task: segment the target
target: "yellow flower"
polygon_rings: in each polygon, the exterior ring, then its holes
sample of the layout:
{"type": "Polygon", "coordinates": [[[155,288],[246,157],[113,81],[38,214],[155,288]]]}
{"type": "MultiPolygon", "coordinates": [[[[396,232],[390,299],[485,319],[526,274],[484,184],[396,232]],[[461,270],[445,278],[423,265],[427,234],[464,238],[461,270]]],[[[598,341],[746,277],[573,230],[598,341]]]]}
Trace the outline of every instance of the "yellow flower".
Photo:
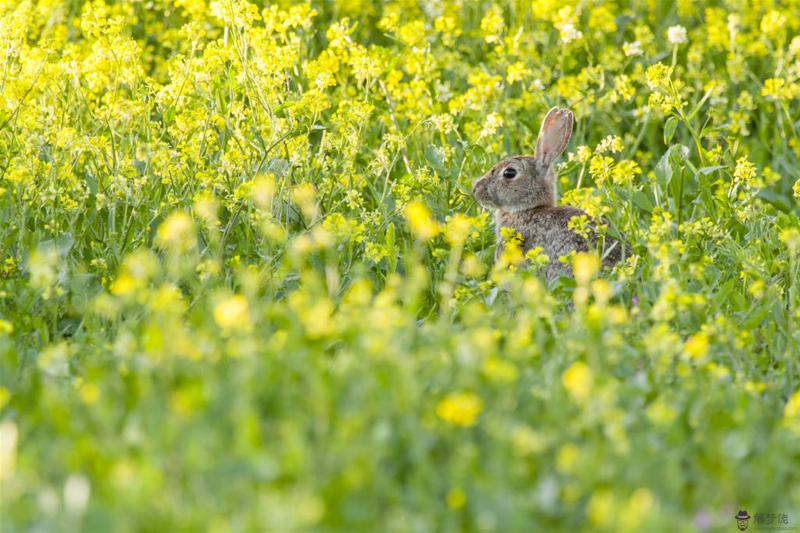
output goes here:
{"type": "Polygon", "coordinates": [[[193,211],[195,215],[212,227],[218,225],[218,217],[217,213],[219,205],[211,192],[206,190],[199,193],[195,196],[193,206],[193,211]]]}
{"type": "Polygon", "coordinates": [[[565,6],[558,10],[553,22],[555,28],[559,31],[560,41],[566,44],[577,41],[583,38],[583,33],[577,28],[578,18],[576,11],[572,6],[565,6]]]}
{"type": "Polygon", "coordinates": [[[60,279],[59,273],[62,265],[60,259],[60,252],[53,246],[40,246],[31,254],[28,265],[28,269],[30,276],[31,285],[41,291],[44,298],[49,299],[53,294],[58,292],[58,288],[60,279]]]}
{"type": "Polygon", "coordinates": [[[779,235],[780,240],[786,244],[791,253],[795,253],[800,245],[800,230],[793,227],[791,227],[781,231],[779,235]]]}
{"type": "Polygon", "coordinates": [[[776,10],[772,10],[765,14],[760,23],[760,27],[761,33],[768,36],[772,36],[776,33],[779,33],[786,23],[786,16],[782,13],[776,10]]]}
{"type": "Polygon", "coordinates": [[[177,251],[185,251],[194,246],[196,239],[194,233],[194,223],[187,213],[176,211],[169,215],[165,221],[160,225],[157,231],[157,241],[159,245],[177,251]]]}
{"type": "Polygon", "coordinates": [[[0,481],[9,479],[15,474],[17,453],[18,430],[14,421],[9,419],[0,422],[0,481]]]}
{"type": "Polygon", "coordinates": [[[505,26],[504,22],[502,9],[497,4],[491,6],[482,19],[480,23],[481,32],[488,44],[496,43],[500,41],[505,26]]]}
{"type": "Polygon", "coordinates": [[[668,425],[675,419],[678,413],[671,405],[662,398],[659,398],[647,408],[646,413],[651,422],[657,425],[668,425]]]}
{"type": "Polygon", "coordinates": [[[465,506],[466,500],[466,495],[462,489],[458,488],[453,488],[448,492],[447,497],[447,505],[452,509],[459,509],[465,506]]]}
{"type": "Polygon", "coordinates": [[[531,70],[526,67],[522,61],[518,61],[508,66],[507,71],[507,75],[506,79],[509,84],[512,84],[516,82],[521,81],[532,74],[531,70]]]}
{"type": "Polygon", "coordinates": [[[635,531],[639,529],[642,523],[656,503],[655,498],[651,492],[645,488],[640,488],[635,490],[628,500],[626,507],[621,510],[620,515],[620,522],[624,531],[635,531]]]}
{"type": "Polygon", "coordinates": [[[765,292],[765,283],[762,279],[758,279],[753,281],[748,288],[748,291],[755,299],[759,299],[763,297],[765,292]]]}
{"type": "Polygon", "coordinates": [[[597,304],[601,306],[605,305],[613,295],[613,288],[608,280],[602,279],[596,279],[591,284],[592,293],[597,304]]]}
{"type": "Polygon", "coordinates": [[[443,15],[436,18],[434,22],[434,27],[436,31],[442,34],[442,40],[446,46],[453,46],[456,36],[460,35],[461,31],[458,27],[457,20],[450,16],[443,15]]]}
{"type": "Polygon", "coordinates": [[[487,115],[479,134],[479,138],[483,139],[484,138],[489,137],[495,134],[498,129],[503,126],[503,119],[501,115],[493,112],[487,115]]]}
{"type": "Polygon", "coordinates": [[[588,27],[595,31],[600,31],[609,34],[617,31],[617,25],[615,21],[615,14],[604,5],[600,5],[594,8],[590,11],[588,27]]]}
{"type": "Polygon", "coordinates": [[[608,528],[613,524],[617,515],[617,504],[613,495],[609,489],[601,488],[594,492],[590,498],[587,510],[587,514],[591,522],[596,526],[603,528],[608,528]]]}
{"type": "Polygon", "coordinates": [[[475,425],[478,417],[483,408],[482,400],[476,395],[472,393],[466,392],[464,393],[450,393],[437,404],[436,411],[437,415],[443,420],[457,426],[466,427],[470,427],[475,425]]]}
{"type": "Polygon", "coordinates": [[[594,254],[584,252],[580,252],[575,254],[573,261],[573,274],[578,285],[586,286],[599,270],[600,264],[599,258],[594,254]]]}
{"type": "Polygon", "coordinates": [[[550,261],[549,257],[543,253],[543,249],[537,246],[528,250],[525,254],[526,259],[530,262],[532,266],[537,267],[542,267],[548,264],[550,261]]]}
{"type": "Polygon", "coordinates": [[[665,89],[669,83],[672,71],[672,67],[670,67],[661,63],[657,63],[648,67],[645,73],[648,87],[652,90],[660,88],[661,89],[665,89]]]}
{"type": "Polygon", "coordinates": [[[247,329],[250,325],[250,315],[249,304],[243,295],[233,295],[222,300],[215,306],[213,314],[215,322],[223,329],[247,329]]]}
{"type": "Polygon", "coordinates": [[[461,268],[462,273],[469,278],[477,278],[483,275],[485,271],[484,266],[478,256],[473,253],[469,253],[465,255],[461,268]]]}
{"type": "Polygon", "coordinates": [[[500,382],[514,382],[517,378],[518,372],[516,366],[512,363],[503,360],[494,356],[489,356],[484,362],[482,366],[482,372],[489,380],[500,382]]]}
{"type": "MultiPolygon", "coordinates": [[[[611,157],[596,155],[591,158],[589,169],[589,174],[595,179],[598,184],[602,184],[611,177],[614,165],[614,161],[611,157]]],[[[604,147],[598,146],[598,150],[604,147]]]]}
{"type": "MultiPolygon", "coordinates": [[[[293,200],[300,208],[304,216],[309,220],[313,220],[318,215],[318,209],[316,201],[316,192],[314,187],[311,183],[305,182],[294,187],[292,194],[293,200]]],[[[267,177],[266,181],[259,182],[259,191],[257,192],[261,197],[262,205],[268,205],[274,184],[270,184],[267,177]]]]}
{"type": "Polygon", "coordinates": [[[615,184],[622,185],[629,184],[637,176],[641,174],[641,168],[636,162],[629,160],[621,160],[614,168],[612,172],[612,180],[615,184]]]}
{"type": "Polygon", "coordinates": [[[462,214],[455,214],[447,220],[447,223],[445,227],[445,235],[451,246],[459,246],[463,244],[469,234],[472,227],[470,218],[462,214]]]}
{"type": "Polygon", "coordinates": [[[92,405],[96,403],[100,396],[100,389],[96,384],[89,382],[86,383],[82,384],[78,390],[78,393],[81,399],[87,404],[92,405]]]}
{"type": "Polygon", "coordinates": [[[742,183],[748,186],[753,186],[757,185],[757,171],[755,166],[746,157],[742,157],[737,160],[733,175],[735,182],[742,183]]]}
{"type": "Polygon", "coordinates": [[[0,410],[2,410],[9,402],[11,398],[11,392],[6,388],[0,385],[0,410]]]}
{"type": "Polygon", "coordinates": [[[781,78],[770,78],[765,80],[761,91],[761,95],[770,99],[779,100],[783,99],[783,93],[785,89],[785,80],[781,78]]]}
{"type": "Polygon", "coordinates": [[[621,152],[624,148],[623,140],[619,137],[614,135],[610,135],[602,139],[600,143],[596,147],[595,151],[599,154],[606,153],[606,152],[617,153],[621,152]]]}
{"type": "Polygon", "coordinates": [[[209,7],[211,15],[220,20],[223,24],[241,27],[246,27],[251,25],[253,21],[257,21],[261,19],[257,6],[246,1],[236,0],[232,0],[222,1],[218,0],[210,3],[209,7]]]}
{"type": "Polygon", "coordinates": [[[133,294],[139,285],[134,278],[127,273],[124,272],[115,279],[110,288],[112,294],[119,296],[127,296],[133,294]]]}
{"type": "Polygon", "coordinates": [[[708,336],[703,332],[698,332],[687,339],[684,345],[684,352],[690,359],[697,360],[703,359],[707,355],[708,349],[708,336]]]}
{"type": "Polygon", "coordinates": [[[421,47],[425,42],[425,25],[423,21],[419,20],[407,23],[399,28],[398,35],[401,41],[410,46],[415,47],[421,47]]]}
{"type": "Polygon", "coordinates": [[[576,445],[572,443],[568,443],[559,448],[556,454],[556,467],[558,471],[567,474],[575,472],[578,466],[581,452],[580,448],[576,445]]]}
{"type": "Polygon", "coordinates": [[[786,404],[784,410],[784,417],[788,419],[800,417],[800,389],[798,389],[789,399],[786,404]]]}
{"type": "Polygon", "coordinates": [[[300,318],[304,325],[308,336],[313,339],[318,339],[330,334],[334,331],[335,324],[332,320],[332,316],[334,312],[333,304],[326,298],[322,297],[304,308],[303,312],[300,314],[300,318]]]}
{"type": "Polygon", "coordinates": [[[547,441],[543,436],[526,426],[517,426],[511,431],[510,440],[513,451],[520,456],[525,456],[536,453],[542,452],[547,446],[547,441]]]}
{"type": "Polygon", "coordinates": [[[439,223],[432,219],[430,212],[424,203],[417,201],[412,201],[405,207],[405,215],[412,231],[418,239],[425,241],[435,237],[440,231],[439,223]]]}
{"type": "Polygon", "coordinates": [[[579,145],[575,152],[569,154],[569,160],[573,160],[579,163],[583,164],[587,162],[590,158],[592,154],[592,150],[588,146],[584,145],[579,145]]]}
{"type": "Polygon", "coordinates": [[[593,374],[590,368],[584,362],[578,361],[570,366],[562,375],[562,384],[573,399],[579,402],[586,400],[589,396],[591,392],[593,381],[593,374]]]}
{"type": "Polygon", "coordinates": [[[496,263],[496,267],[501,267],[515,266],[520,264],[524,261],[525,257],[522,252],[522,247],[523,239],[521,235],[512,228],[506,227],[502,227],[500,231],[502,240],[502,251],[496,263]]]}

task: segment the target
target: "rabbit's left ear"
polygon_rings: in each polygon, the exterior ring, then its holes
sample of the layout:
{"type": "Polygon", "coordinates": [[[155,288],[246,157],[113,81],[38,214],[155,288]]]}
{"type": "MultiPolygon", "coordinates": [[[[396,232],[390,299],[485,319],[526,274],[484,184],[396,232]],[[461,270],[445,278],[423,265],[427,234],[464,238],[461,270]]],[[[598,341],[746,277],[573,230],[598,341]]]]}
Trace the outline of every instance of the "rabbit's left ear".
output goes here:
{"type": "Polygon", "coordinates": [[[573,128],[573,114],[569,109],[554,107],[548,112],[543,121],[541,127],[535,150],[535,158],[542,168],[548,168],[557,157],[564,151],[571,136],[573,128]]]}

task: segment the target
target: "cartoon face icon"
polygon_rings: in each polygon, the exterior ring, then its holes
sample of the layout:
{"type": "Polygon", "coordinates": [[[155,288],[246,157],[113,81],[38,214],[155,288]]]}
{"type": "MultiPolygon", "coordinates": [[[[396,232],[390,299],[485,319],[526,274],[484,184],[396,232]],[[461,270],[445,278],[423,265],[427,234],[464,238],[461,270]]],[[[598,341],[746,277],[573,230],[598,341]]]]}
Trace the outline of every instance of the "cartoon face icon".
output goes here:
{"type": "Polygon", "coordinates": [[[749,519],[751,518],[747,512],[741,509],[735,517],[737,521],[737,526],[740,531],[746,531],[749,525],[749,519]]]}

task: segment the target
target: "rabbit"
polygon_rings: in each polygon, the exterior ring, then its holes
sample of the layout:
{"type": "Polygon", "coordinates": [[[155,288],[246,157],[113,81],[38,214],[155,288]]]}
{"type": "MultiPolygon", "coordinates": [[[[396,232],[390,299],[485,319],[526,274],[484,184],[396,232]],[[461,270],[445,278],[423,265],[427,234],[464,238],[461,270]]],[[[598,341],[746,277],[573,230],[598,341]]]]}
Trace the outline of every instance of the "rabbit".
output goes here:
{"type": "MultiPolygon", "coordinates": [[[[498,241],[495,261],[502,251],[501,227],[510,227],[523,236],[523,252],[539,246],[550,260],[544,268],[546,281],[551,282],[562,276],[572,277],[571,265],[559,261],[559,257],[574,251],[586,251],[597,246],[597,236],[593,230],[595,223],[590,220],[589,240],[569,229],[568,222],[572,217],[586,215],[583,210],[565,205],[556,205],[556,178],[553,168],[553,162],[565,149],[573,131],[573,114],[569,109],[554,107],[548,112],[543,120],[533,156],[516,156],[505,159],[495,165],[473,184],[473,195],[480,205],[495,210],[494,222],[498,241]]],[[[611,267],[629,254],[627,244],[609,238],[605,239],[602,261],[604,267],[611,267]]]]}

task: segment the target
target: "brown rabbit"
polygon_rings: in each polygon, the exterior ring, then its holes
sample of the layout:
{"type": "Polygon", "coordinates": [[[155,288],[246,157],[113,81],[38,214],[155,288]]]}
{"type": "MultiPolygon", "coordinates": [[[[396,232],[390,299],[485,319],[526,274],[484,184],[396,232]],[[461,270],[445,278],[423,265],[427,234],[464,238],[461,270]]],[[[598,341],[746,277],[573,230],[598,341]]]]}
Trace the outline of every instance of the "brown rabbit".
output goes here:
{"type": "MultiPolygon", "coordinates": [[[[587,239],[569,229],[568,222],[573,217],[587,214],[583,210],[566,205],[556,206],[556,178],[552,166],[554,160],[564,151],[571,136],[573,127],[573,113],[567,109],[555,107],[548,112],[543,121],[537,142],[534,156],[518,156],[505,159],[498,163],[474,184],[473,193],[477,201],[486,208],[495,208],[495,224],[498,241],[496,260],[502,249],[501,227],[511,227],[524,237],[523,252],[539,246],[550,259],[544,270],[546,280],[551,281],[563,275],[572,276],[571,266],[560,262],[558,258],[572,251],[586,251],[591,247],[587,239]]],[[[619,261],[627,251],[623,243],[607,238],[602,253],[602,266],[611,267],[619,261]]],[[[592,232],[589,237],[592,247],[597,246],[597,235],[592,232]]],[[[590,220],[590,228],[595,226],[590,220]]]]}

